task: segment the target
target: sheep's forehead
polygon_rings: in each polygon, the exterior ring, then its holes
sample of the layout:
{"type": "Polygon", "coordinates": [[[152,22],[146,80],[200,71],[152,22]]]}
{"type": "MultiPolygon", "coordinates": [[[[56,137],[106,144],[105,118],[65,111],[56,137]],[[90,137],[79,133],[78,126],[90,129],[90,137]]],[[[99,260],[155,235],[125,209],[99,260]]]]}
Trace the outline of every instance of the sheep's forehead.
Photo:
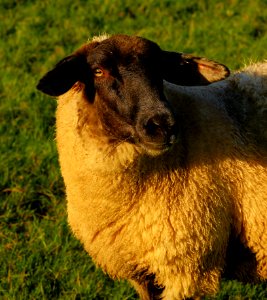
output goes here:
{"type": "Polygon", "coordinates": [[[121,57],[130,55],[135,56],[153,56],[157,54],[160,48],[159,49],[158,45],[146,39],[139,37],[135,36],[119,35],[110,36],[106,35],[101,35],[93,38],[92,43],[96,42],[98,44],[97,48],[102,50],[103,52],[110,53],[115,52],[121,56],[121,57]]]}

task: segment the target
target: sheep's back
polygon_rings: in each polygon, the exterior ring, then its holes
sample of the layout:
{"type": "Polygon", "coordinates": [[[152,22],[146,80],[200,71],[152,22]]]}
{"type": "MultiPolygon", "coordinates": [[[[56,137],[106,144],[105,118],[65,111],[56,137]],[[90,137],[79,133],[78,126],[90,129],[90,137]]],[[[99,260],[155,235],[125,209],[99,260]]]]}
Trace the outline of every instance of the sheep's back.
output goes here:
{"type": "Polygon", "coordinates": [[[265,155],[267,158],[267,62],[252,65],[234,75],[229,79],[233,83],[236,94],[239,94],[240,104],[239,109],[243,115],[243,119],[244,127],[248,134],[255,140],[257,145],[261,150],[265,151],[265,155]]]}

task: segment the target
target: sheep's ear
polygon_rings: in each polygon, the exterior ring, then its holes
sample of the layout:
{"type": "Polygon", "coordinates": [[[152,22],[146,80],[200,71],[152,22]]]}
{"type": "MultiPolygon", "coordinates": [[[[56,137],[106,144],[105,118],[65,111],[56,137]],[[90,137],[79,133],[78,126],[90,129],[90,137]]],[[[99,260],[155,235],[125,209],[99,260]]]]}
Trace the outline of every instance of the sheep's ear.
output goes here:
{"type": "Polygon", "coordinates": [[[170,82],[180,85],[186,85],[190,86],[197,85],[207,85],[214,82],[221,80],[229,76],[230,72],[228,68],[221,64],[211,60],[204,58],[198,57],[188,54],[179,53],[173,52],[163,51],[163,73],[164,79],[170,82]]]}
{"type": "Polygon", "coordinates": [[[80,81],[84,81],[87,72],[87,77],[89,68],[85,56],[81,55],[72,55],[67,57],[62,60],[50,71],[40,80],[37,86],[37,89],[51,96],[58,96],[63,94],[69,90],[73,86],[75,82],[80,81]]]}

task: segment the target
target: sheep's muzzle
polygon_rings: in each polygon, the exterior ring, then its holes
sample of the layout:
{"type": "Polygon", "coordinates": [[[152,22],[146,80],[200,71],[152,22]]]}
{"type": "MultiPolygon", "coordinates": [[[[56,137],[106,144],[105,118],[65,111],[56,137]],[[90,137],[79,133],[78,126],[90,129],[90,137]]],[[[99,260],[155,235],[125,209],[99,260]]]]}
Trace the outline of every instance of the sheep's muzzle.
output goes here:
{"type": "Polygon", "coordinates": [[[139,145],[149,153],[154,155],[159,154],[168,150],[176,142],[177,138],[177,128],[174,115],[170,109],[166,107],[160,109],[156,109],[151,111],[141,118],[140,118],[136,128],[139,142],[139,145]]]}

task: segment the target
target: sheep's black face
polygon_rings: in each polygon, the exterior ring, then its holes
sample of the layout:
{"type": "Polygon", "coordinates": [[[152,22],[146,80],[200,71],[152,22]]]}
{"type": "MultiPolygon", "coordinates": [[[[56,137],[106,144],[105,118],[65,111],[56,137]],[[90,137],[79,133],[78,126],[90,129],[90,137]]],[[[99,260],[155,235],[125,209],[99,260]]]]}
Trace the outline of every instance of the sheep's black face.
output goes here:
{"type": "Polygon", "coordinates": [[[47,73],[40,81],[37,88],[46,93],[53,96],[58,96],[68,91],[77,81],[83,83],[86,97],[92,104],[107,136],[113,140],[130,142],[142,147],[150,154],[161,153],[169,149],[177,138],[177,134],[175,118],[173,111],[163,94],[163,78],[173,83],[187,85],[201,85],[222,79],[229,75],[228,69],[224,66],[208,60],[178,53],[163,51],[154,43],[143,38],[120,35],[116,35],[109,38],[92,42],[84,46],[72,55],[59,62],[54,69],[47,73]]]}
{"type": "Polygon", "coordinates": [[[174,115],[163,94],[163,78],[160,71],[161,55],[161,50],[157,45],[151,42],[140,38],[130,37],[127,39],[123,36],[119,38],[117,36],[103,41],[88,51],[87,61],[94,75],[94,87],[95,91],[94,102],[103,126],[107,134],[114,139],[122,140],[139,145],[150,153],[162,152],[166,150],[173,144],[176,139],[176,127],[174,115]]]}

